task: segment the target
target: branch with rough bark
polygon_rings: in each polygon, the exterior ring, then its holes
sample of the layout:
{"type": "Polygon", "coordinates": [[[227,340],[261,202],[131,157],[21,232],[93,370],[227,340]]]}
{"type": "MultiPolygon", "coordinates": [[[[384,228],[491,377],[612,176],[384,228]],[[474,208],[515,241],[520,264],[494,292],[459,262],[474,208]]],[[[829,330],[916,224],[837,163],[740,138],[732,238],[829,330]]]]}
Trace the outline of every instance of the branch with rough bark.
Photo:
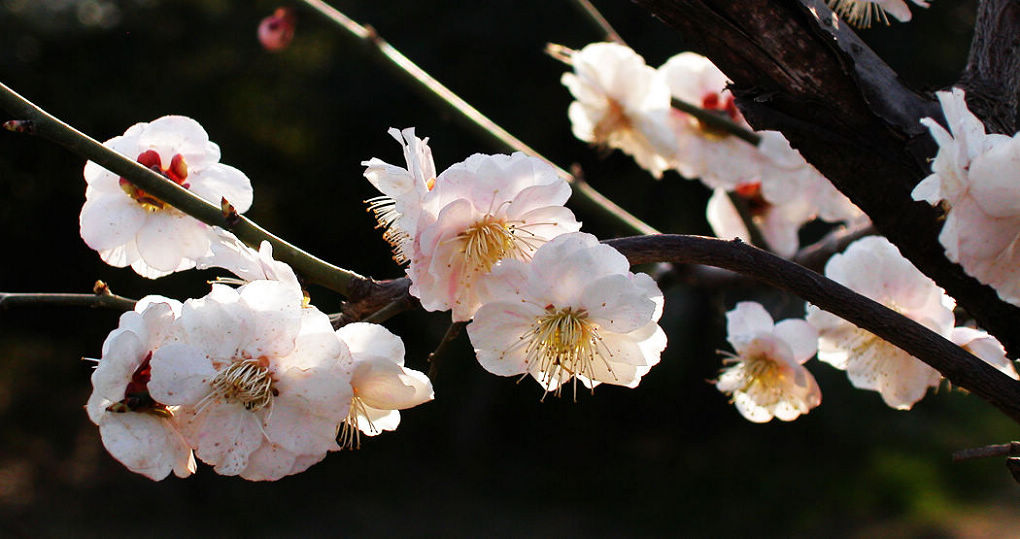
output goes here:
{"type": "MultiPolygon", "coordinates": [[[[678,43],[711,59],[734,82],[731,88],[746,119],[757,130],[779,130],[816,167],[871,218],[877,229],[898,247],[904,256],[947,291],[978,323],[1003,343],[1012,357],[1020,356],[1020,309],[1000,300],[993,290],[965,274],[961,268],[947,259],[937,237],[941,226],[940,213],[927,204],[913,201],[909,195],[914,186],[929,173],[928,162],[937,148],[918,121],[926,116],[944,120],[934,97],[918,93],[905,86],[897,75],[819,0],[633,0],[678,31],[678,43]]],[[[975,111],[992,131],[1012,133],[1015,128],[1020,80],[1018,61],[1020,7],[1016,0],[982,0],[968,70],[961,82],[975,111]]]]}

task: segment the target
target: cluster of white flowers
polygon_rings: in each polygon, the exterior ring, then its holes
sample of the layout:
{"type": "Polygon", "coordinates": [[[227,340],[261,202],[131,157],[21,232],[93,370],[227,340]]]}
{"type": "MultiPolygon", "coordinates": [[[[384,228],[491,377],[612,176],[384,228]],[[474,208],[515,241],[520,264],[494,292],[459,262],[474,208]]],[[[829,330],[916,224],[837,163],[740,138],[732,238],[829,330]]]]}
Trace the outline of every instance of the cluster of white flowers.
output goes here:
{"type": "MultiPolygon", "coordinates": [[[[90,162],[86,165],[87,199],[81,218],[81,234],[111,265],[128,265],[149,278],[192,267],[229,269],[238,279],[221,279],[206,296],[183,302],[157,296],[144,297],[107,338],[92,378],[94,390],[86,408],[110,453],[130,469],[158,481],[172,472],[183,478],[196,470],[195,455],[220,473],[255,480],[273,480],[302,471],[323,459],[328,452],[359,445],[359,433],[374,435],[397,427],[401,411],[433,399],[432,385],[423,373],[405,368],[403,341],[381,326],[364,323],[348,324],[335,332],[328,316],[309,304],[293,268],[274,259],[268,241],[255,252],[225,230],[204,225],[90,162]]],[[[219,151],[193,119],[166,116],[149,124],[139,124],[106,143],[212,202],[227,199],[239,210],[247,209],[252,200],[250,183],[239,171],[216,163],[219,151]]]]}
{"type": "Polygon", "coordinates": [[[473,155],[436,176],[428,144],[409,129],[390,132],[404,147],[406,170],[375,159],[364,161],[366,178],[384,194],[368,201],[399,261],[409,260],[410,293],[420,299],[424,308],[431,311],[451,310],[453,321],[472,321],[467,327],[481,365],[494,374],[509,376],[531,373],[547,392],[555,391],[572,378],[591,388],[602,382],[632,387],[658,361],[667,339],[657,323],[662,311],[662,293],[647,275],[630,273],[626,257],[587,234],[577,232],[581,225],[563,205],[572,193],[569,184],[546,162],[518,153],[511,155],[473,155]]]}
{"type": "Polygon", "coordinates": [[[760,131],[761,142],[755,146],[671,106],[671,98],[718,113],[743,129],[752,130],[735,106],[734,97],[727,89],[728,78],[705,57],[688,52],[676,55],[657,70],[647,66],[642,58],[631,49],[615,43],[593,43],[569,55],[575,72],[563,74],[562,81],[575,98],[568,111],[576,137],[591,143],[619,149],[635,157],[636,162],[659,178],[666,169],[674,169],[686,178],[698,178],[714,192],[707,209],[708,220],[719,237],[750,240],[750,234],[729,197],[728,192],[745,200],[754,225],[760,228],[768,247],[784,257],[792,256],[799,246],[798,229],[817,217],[833,223],[867,218],[799,154],[779,132],[760,131]]]}
{"type": "MultiPolygon", "coordinates": [[[[903,0],[826,0],[829,7],[852,25],[862,28],[869,28],[874,20],[878,20],[888,26],[889,22],[887,14],[891,15],[901,22],[911,21],[912,14],[907,3],[903,0]]],[[[927,8],[930,4],[923,0],[910,0],[917,6],[927,8]]]]}
{"type": "Polygon", "coordinates": [[[1020,133],[1012,136],[985,133],[984,124],[967,109],[963,90],[955,89],[951,92],[939,92],[938,96],[949,127],[949,133],[931,117],[922,120],[940,147],[932,166],[932,174],[916,186],[912,194],[913,199],[941,205],[948,210],[939,238],[950,260],[960,264],[965,272],[983,283],[991,286],[1004,301],[1020,306],[1020,194],[1016,188],[1020,180],[1020,133]]]}

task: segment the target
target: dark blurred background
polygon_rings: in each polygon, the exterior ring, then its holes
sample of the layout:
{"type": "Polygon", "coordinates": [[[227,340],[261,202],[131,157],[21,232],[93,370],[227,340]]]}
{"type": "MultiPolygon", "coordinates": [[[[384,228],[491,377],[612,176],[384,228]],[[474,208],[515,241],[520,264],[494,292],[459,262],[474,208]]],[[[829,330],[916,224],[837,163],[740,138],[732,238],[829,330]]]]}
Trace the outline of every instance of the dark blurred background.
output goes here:
{"type": "MultiPolygon", "coordinates": [[[[750,424],[709,383],[720,367],[716,349],[726,348],[722,314],[741,299],[761,300],[777,318],[803,315],[799,299],[751,287],[712,291],[677,283],[668,288],[663,324],[671,339],[661,361],[635,390],[603,386],[591,394],[541,402],[537,383],[490,376],[478,366],[463,335],[444,357],[435,387],[438,400],[405,413],[399,430],[367,440],[359,452],[334,454],[304,474],[264,485],[219,476],[204,466],[189,480],[171,478],[158,484],[128,471],[107,454],[82,408],[90,392],[90,366],[79,357],[99,357],[102,340],[117,324],[117,313],[84,309],[27,307],[0,312],[0,536],[359,535],[458,536],[809,535],[1006,536],[1020,530],[1020,491],[998,459],[952,464],[952,450],[1018,438],[1017,426],[977,398],[944,388],[906,413],[886,408],[876,393],[851,390],[843,373],[812,361],[825,396],[822,406],[793,423],[750,424]]],[[[440,170],[476,152],[500,151],[375,59],[362,45],[311,12],[299,9],[298,35],[289,49],[271,55],[255,39],[256,26],[279,2],[208,0],[1,0],[0,5],[0,80],[100,141],[121,134],[130,124],[178,113],[198,119],[222,149],[222,161],[246,171],[256,190],[252,219],[329,261],[379,279],[400,276],[361,201],[374,195],[359,163],[373,156],[402,165],[401,151],[385,130],[412,126],[428,137],[440,170]]],[[[568,0],[463,2],[448,0],[375,2],[333,2],[361,23],[372,24],[391,43],[500,124],[564,167],[579,162],[591,184],[660,230],[707,234],[703,211],[707,191],[671,173],[657,182],[619,153],[603,155],[573,138],[565,112],[571,97],[558,81],[564,68],[541,52],[548,40],[579,48],[601,36],[568,0]]],[[[125,296],[163,293],[181,299],[204,295],[209,273],[189,272],[153,281],[105,265],[79,238],[77,219],[84,193],[83,160],[44,140],[0,131],[0,290],[87,292],[98,278],[125,296]]],[[[933,90],[951,83],[965,61],[975,1],[915,9],[915,22],[863,32],[865,38],[914,86],[933,90]]],[[[685,47],[682,38],[630,3],[597,2],[628,42],[655,67],[685,47]]],[[[420,369],[449,324],[446,313],[410,312],[386,323],[407,343],[409,365],[420,369]]],[[[604,238],[621,234],[602,218],[575,208],[587,231],[604,238]]],[[[340,297],[317,288],[312,301],[328,313],[337,311],[340,297]]]]}

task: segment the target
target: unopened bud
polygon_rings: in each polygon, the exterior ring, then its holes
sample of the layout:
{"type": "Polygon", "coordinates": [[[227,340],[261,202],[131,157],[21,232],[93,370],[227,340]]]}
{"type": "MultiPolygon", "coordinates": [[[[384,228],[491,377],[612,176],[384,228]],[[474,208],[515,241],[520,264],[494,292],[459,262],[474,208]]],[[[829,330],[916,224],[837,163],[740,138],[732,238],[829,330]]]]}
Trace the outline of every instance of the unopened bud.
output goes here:
{"type": "Polygon", "coordinates": [[[275,12],[270,16],[263,19],[259,25],[257,34],[260,42],[266,50],[273,52],[282,50],[288,46],[294,37],[296,18],[293,12],[290,8],[277,8],[275,12]]]}

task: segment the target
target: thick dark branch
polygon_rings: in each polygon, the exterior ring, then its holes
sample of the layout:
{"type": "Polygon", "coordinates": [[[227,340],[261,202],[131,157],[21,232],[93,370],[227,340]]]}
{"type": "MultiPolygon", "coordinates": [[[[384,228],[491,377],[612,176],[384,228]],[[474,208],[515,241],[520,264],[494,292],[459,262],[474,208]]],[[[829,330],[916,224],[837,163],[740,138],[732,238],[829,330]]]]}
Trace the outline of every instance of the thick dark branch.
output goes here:
{"type": "Polygon", "coordinates": [[[1020,354],[1020,309],[999,300],[994,291],[966,275],[960,267],[948,261],[937,239],[941,224],[938,212],[926,204],[912,201],[910,191],[929,172],[927,161],[937,149],[918,121],[924,117],[943,117],[934,99],[912,92],[846,25],[836,20],[822,0],[634,0],[679,31],[686,47],[710,58],[733,80],[733,91],[746,118],[757,129],[781,130],[798,150],[871,218],[877,229],[899,247],[904,256],[953,296],[984,328],[1000,339],[1014,357],[1020,354]]]}
{"type": "Polygon", "coordinates": [[[1020,128],[1020,0],[982,0],[979,5],[974,34],[967,66],[959,84],[966,89],[969,108],[983,119],[990,131],[1001,133],[1012,134],[1020,128]]]}

